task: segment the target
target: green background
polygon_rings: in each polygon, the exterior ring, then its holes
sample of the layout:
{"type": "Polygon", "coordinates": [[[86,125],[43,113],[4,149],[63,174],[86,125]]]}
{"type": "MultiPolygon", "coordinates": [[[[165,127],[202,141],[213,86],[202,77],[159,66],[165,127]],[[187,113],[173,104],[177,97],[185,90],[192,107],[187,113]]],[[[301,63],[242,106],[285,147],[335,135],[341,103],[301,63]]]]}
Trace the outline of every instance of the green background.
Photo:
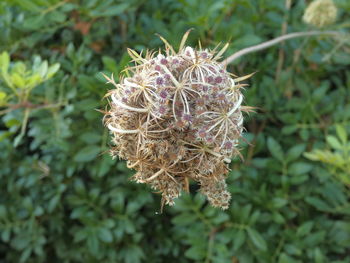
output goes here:
{"type": "MultiPolygon", "coordinates": [[[[246,142],[241,144],[244,161],[234,159],[227,182],[233,197],[230,208],[224,211],[210,207],[202,196],[198,194],[196,185],[191,185],[191,194],[183,194],[173,207],[166,207],[160,215],[160,197],[147,187],[127,180],[134,172],[127,169],[124,161],[112,160],[108,154],[110,137],[102,122],[103,114],[95,109],[105,109],[107,102],[103,97],[110,87],[105,84],[100,72],[117,76],[128,62],[127,47],[140,51],[146,48],[157,49],[163,45],[155,33],[160,34],[177,48],[185,31],[193,27],[188,44],[196,45],[199,39],[204,47],[213,48],[220,42],[231,42],[226,57],[239,49],[282,35],[283,31],[281,24],[285,24],[286,32],[311,30],[301,19],[308,1],[292,1],[289,9],[283,0],[207,0],[139,0],[120,1],[108,0],[6,0],[0,2],[0,53],[7,50],[13,64],[22,60],[30,69],[36,55],[51,64],[60,63],[60,68],[54,77],[35,87],[28,98],[31,103],[37,105],[57,105],[51,108],[31,108],[24,136],[19,137],[25,111],[23,107],[8,111],[0,115],[0,262],[85,262],[207,262],[223,263],[282,262],[350,262],[350,194],[347,185],[336,179],[337,167],[306,159],[304,153],[317,149],[331,149],[330,135],[336,138],[336,125],[341,125],[344,146],[348,143],[344,131],[350,131],[350,40],[326,37],[315,37],[292,40],[264,51],[245,56],[228,67],[230,71],[240,76],[257,71],[244,91],[246,105],[257,106],[257,112],[245,116],[246,142]]],[[[350,25],[350,1],[338,0],[338,20],[328,29],[348,32],[350,25]]],[[[17,102],[4,80],[0,81],[0,91],[9,97],[0,110],[4,110],[17,102]]]]}

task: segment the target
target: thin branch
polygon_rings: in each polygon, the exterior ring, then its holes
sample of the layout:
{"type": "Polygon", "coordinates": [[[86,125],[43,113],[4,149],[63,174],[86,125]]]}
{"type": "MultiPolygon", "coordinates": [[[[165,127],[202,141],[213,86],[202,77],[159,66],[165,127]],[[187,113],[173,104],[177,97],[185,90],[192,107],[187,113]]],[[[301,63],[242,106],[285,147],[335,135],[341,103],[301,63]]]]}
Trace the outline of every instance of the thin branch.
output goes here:
{"type": "Polygon", "coordinates": [[[53,108],[60,107],[63,105],[59,103],[53,104],[33,104],[30,102],[26,101],[16,104],[9,104],[5,105],[6,109],[0,111],[0,115],[2,115],[17,109],[22,109],[20,108],[36,110],[38,109],[53,108]]]}
{"type": "Polygon", "coordinates": [[[243,49],[233,54],[221,62],[222,65],[227,65],[231,63],[235,60],[244,55],[261,50],[265,49],[272,46],[284,41],[287,40],[300,37],[312,36],[323,35],[329,35],[338,36],[342,34],[342,33],[335,31],[310,31],[308,32],[296,32],[284,35],[268,41],[243,49]]]}

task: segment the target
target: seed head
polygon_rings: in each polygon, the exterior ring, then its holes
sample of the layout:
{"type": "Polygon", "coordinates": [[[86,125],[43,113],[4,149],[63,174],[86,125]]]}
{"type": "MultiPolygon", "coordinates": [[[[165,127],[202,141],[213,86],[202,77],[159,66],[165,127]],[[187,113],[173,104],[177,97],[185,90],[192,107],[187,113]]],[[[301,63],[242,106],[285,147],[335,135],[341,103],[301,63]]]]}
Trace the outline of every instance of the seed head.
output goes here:
{"type": "Polygon", "coordinates": [[[112,134],[114,145],[111,150],[112,157],[118,156],[127,160],[128,167],[135,169],[137,173],[131,178],[137,182],[148,184],[162,194],[162,203],[172,205],[183,190],[188,191],[190,179],[200,183],[200,192],[207,196],[208,200],[213,206],[225,209],[229,207],[230,193],[226,190],[225,175],[229,171],[228,164],[232,158],[239,154],[237,147],[238,141],[242,135],[243,127],[243,117],[242,112],[245,108],[241,105],[243,98],[240,88],[244,85],[236,83],[249,77],[233,79],[231,74],[227,72],[225,66],[218,61],[225,50],[217,51],[205,49],[195,49],[189,46],[185,47],[185,42],[189,32],[187,32],[182,39],[178,52],[165,40],[161,38],[166,45],[165,54],[157,54],[147,51],[144,57],[130,49],[128,51],[135,65],[126,69],[128,77],[121,77],[120,83],[115,83],[113,77],[106,79],[115,87],[107,94],[110,99],[109,108],[104,118],[104,122],[112,134]]]}
{"type": "Polygon", "coordinates": [[[310,3],[308,7],[307,7],[303,16],[303,19],[305,23],[315,26],[320,28],[334,23],[336,19],[337,15],[337,8],[332,0],[314,0],[314,1],[310,3]]]}

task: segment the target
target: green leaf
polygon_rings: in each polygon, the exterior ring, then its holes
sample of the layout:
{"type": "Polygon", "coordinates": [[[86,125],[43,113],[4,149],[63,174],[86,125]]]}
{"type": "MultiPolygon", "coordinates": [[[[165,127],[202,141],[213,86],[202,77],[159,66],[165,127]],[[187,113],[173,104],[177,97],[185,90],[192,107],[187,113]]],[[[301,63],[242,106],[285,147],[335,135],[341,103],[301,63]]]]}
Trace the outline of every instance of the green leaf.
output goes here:
{"type": "Polygon", "coordinates": [[[262,237],[256,230],[251,228],[247,228],[248,235],[251,240],[256,247],[260,250],[265,251],[267,250],[267,246],[266,242],[262,237]]]}
{"type": "Polygon", "coordinates": [[[5,243],[9,242],[11,235],[10,229],[6,229],[2,231],[1,235],[1,239],[5,242],[7,242],[5,243]]]}
{"type": "Polygon", "coordinates": [[[299,261],[296,261],[291,257],[284,253],[281,253],[279,258],[278,263],[296,263],[299,261]]]}
{"type": "Polygon", "coordinates": [[[44,79],[47,73],[48,69],[48,63],[45,59],[45,62],[44,60],[36,70],[36,74],[37,72],[41,77],[42,78],[44,79]]]}
{"type": "Polygon", "coordinates": [[[67,18],[67,15],[65,13],[57,11],[54,11],[50,13],[49,19],[55,22],[60,23],[64,23],[67,18]]]}
{"type": "Polygon", "coordinates": [[[188,258],[196,260],[201,260],[205,257],[206,253],[204,249],[202,247],[196,246],[192,246],[192,247],[187,250],[186,249],[185,256],[188,258]]]}
{"type": "Polygon", "coordinates": [[[124,249],[123,248],[123,253],[125,253],[125,263],[140,263],[143,258],[145,257],[143,252],[142,247],[139,246],[135,244],[131,245],[130,245],[124,249]]]}
{"type": "Polygon", "coordinates": [[[99,251],[100,244],[98,239],[93,233],[88,236],[87,241],[88,248],[91,252],[92,254],[96,255],[100,252],[99,251]]]}
{"type": "Polygon", "coordinates": [[[1,106],[6,104],[6,100],[7,94],[4,92],[0,91],[0,106],[1,106]]]}
{"type": "Polygon", "coordinates": [[[21,124],[21,123],[18,119],[12,118],[10,119],[9,119],[5,122],[5,126],[8,128],[11,128],[16,126],[20,126],[21,124]]]}
{"type": "Polygon", "coordinates": [[[30,0],[14,0],[12,1],[16,3],[16,4],[24,9],[25,9],[29,11],[36,12],[41,12],[41,9],[34,1],[30,0]]]}
{"type": "Polygon", "coordinates": [[[21,75],[25,75],[26,73],[26,68],[27,68],[24,62],[20,61],[18,61],[13,65],[12,70],[11,72],[14,73],[14,72],[19,74],[21,75]]]}
{"type": "Polygon", "coordinates": [[[331,209],[331,208],[327,203],[320,199],[315,197],[306,197],[306,202],[310,204],[316,208],[321,211],[330,211],[331,209]]]}
{"type": "Polygon", "coordinates": [[[287,162],[291,162],[297,160],[305,150],[305,144],[298,144],[289,149],[286,155],[286,158],[287,162]]]}
{"type": "Polygon", "coordinates": [[[46,77],[46,79],[50,79],[51,78],[56,74],[60,67],[60,64],[58,63],[54,63],[56,64],[51,65],[48,69],[46,77]]]}
{"type": "Polygon", "coordinates": [[[237,39],[237,40],[233,42],[235,46],[244,47],[249,46],[260,43],[262,40],[258,35],[252,34],[245,34],[238,38],[237,39]]]}
{"type": "Polygon", "coordinates": [[[285,250],[288,254],[293,255],[299,256],[302,255],[302,250],[300,248],[293,244],[286,244],[285,246],[285,250]]]}
{"type": "Polygon", "coordinates": [[[310,234],[303,239],[303,242],[304,246],[310,247],[314,248],[313,247],[319,244],[323,241],[325,240],[326,235],[326,231],[318,231],[318,232],[310,234]]]}
{"type": "Polygon", "coordinates": [[[281,131],[282,134],[286,135],[290,135],[297,131],[298,130],[298,126],[296,125],[287,125],[283,127],[281,131]]]}
{"type": "Polygon", "coordinates": [[[56,195],[52,198],[51,199],[50,201],[49,201],[47,209],[48,209],[48,213],[49,212],[55,211],[54,210],[57,206],[57,205],[60,200],[60,195],[56,195]]]}
{"type": "Polygon", "coordinates": [[[106,228],[99,228],[98,231],[98,235],[101,241],[105,242],[106,243],[111,243],[113,240],[113,236],[110,230],[106,228]]]}
{"type": "Polygon", "coordinates": [[[234,251],[237,251],[244,243],[246,239],[246,234],[244,230],[243,229],[239,229],[237,233],[233,238],[234,238],[233,242],[234,246],[233,247],[234,251]]]}
{"type": "Polygon", "coordinates": [[[115,16],[119,15],[125,11],[129,6],[131,4],[127,3],[123,3],[117,5],[106,7],[108,8],[100,9],[98,8],[91,11],[91,15],[94,17],[102,17],[115,16]]]}
{"type": "Polygon", "coordinates": [[[74,234],[74,242],[79,242],[86,239],[88,235],[87,230],[86,228],[82,228],[84,229],[80,229],[75,233],[74,234]]]}
{"type": "Polygon", "coordinates": [[[21,234],[23,235],[16,235],[12,242],[13,247],[19,250],[22,250],[29,246],[29,245],[31,241],[31,237],[29,235],[25,235],[25,233],[21,234]]]}
{"type": "Polygon", "coordinates": [[[324,261],[324,257],[322,252],[320,248],[318,247],[314,249],[314,255],[315,263],[323,263],[324,261]]]}
{"type": "Polygon", "coordinates": [[[0,218],[2,219],[6,217],[7,215],[7,210],[6,206],[2,205],[0,205],[0,218]]]}
{"type": "Polygon", "coordinates": [[[342,149],[342,145],[341,144],[337,138],[331,135],[330,135],[326,137],[327,142],[333,149],[340,150],[342,149]]]}
{"type": "Polygon", "coordinates": [[[24,136],[24,134],[20,133],[22,134],[18,134],[13,141],[13,146],[16,148],[21,142],[24,136]]]}
{"type": "Polygon", "coordinates": [[[88,162],[94,159],[99,154],[101,150],[99,146],[95,145],[90,145],[81,149],[74,157],[74,161],[79,162],[88,162]]]}
{"type": "Polygon", "coordinates": [[[288,200],[281,198],[275,197],[277,198],[273,198],[272,203],[273,207],[278,209],[284,207],[288,202],[288,200]]]}
{"type": "Polygon", "coordinates": [[[94,144],[98,143],[101,139],[101,137],[102,135],[98,133],[88,132],[84,133],[80,136],[80,138],[81,140],[88,144],[94,144]]]}
{"type": "Polygon", "coordinates": [[[27,261],[31,255],[32,253],[32,248],[30,247],[25,248],[22,252],[21,255],[19,262],[22,263],[27,262],[27,261]]]}
{"type": "Polygon", "coordinates": [[[27,79],[27,84],[30,89],[34,88],[40,84],[43,80],[41,76],[38,74],[36,73],[32,75],[27,79]]]}
{"type": "Polygon", "coordinates": [[[296,162],[289,166],[288,171],[289,174],[292,175],[300,175],[305,174],[311,171],[313,167],[311,164],[304,162],[296,162]]]}
{"type": "Polygon", "coordinates": [[[181,226],[188,225],[195,222],[196,221],[196,217],[195,217],[191,214],[185,213],[181,213],[183,214],[178,215],[172,219],[172,223],[181,226]]]}
{"type": "Polygon", "coordinates": [[[0,142],[1,142],[7,138],[11,136],[10,135],[13,133],[9,132],[1,132],[0,130],[0,142]]]}
{"type": "Polygon", "coordinates": [[[102,59],[105,69],[115,74],[118,73],[118,66],[115,59],[112,58],[107,56],[103,56],[102,59]]]}
{"type": "Polygon", "coordinates": [[[273,157],[274,157],[278,160],[282,162],[284,158],[284,155],[282,149],[280,145],[276,140],[271,137],[269,137],[267,141],[267,145],[269,150],[273,157]]]}
{"type": "Polygon", "coordinates": [[[303,154],[305,158],[306,158],[313,161],[317,161],[321,160],[320,155],[318,150],[317,152],[315,151],[311,152],[307,152],[303,154]]]}
{"type": "Polygon", "coordinates": [[[336,126],[336,131],[338,136],[343,144],[346,144],[347,142],[347,133],[344,127],[345,126],[342,126],[338,124],[336,126]]]}
{"type": "Polygon", "coordinates": [[[0,55],[0,68],[2,73],[4,73],[8,71],[9,64],[10,62],[10,58],[8,53],[4,51],[0,55]]]}
{"type": "Polygon", "coordinates": [[[285,223],[285,219],[282,214],[277,212],[273,212],[272,217],[273,221],[277,223],[278,224],[283,224],[285,223]]]}
{"type": "Polygon", "coordinates": [[[297,229],[297,235],[301,237],[309,234],[314,224],[314,222],[312,221],[308,221],[304,223],[297,229]]]}
{"type": "Polygon", "coordinates": [[[26,87],[26,83],[24,78],[17,73],[12,73],[11,76],[11,81],[16,87],[17,85],[17,87],[22,89],[26,87]]]}

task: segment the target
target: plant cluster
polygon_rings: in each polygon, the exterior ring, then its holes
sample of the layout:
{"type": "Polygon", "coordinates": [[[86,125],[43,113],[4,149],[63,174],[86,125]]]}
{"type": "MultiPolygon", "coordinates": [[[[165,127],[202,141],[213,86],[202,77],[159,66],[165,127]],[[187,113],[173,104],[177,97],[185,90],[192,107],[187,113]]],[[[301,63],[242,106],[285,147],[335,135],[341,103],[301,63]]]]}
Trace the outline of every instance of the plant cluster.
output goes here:
{"type": "MultiPolygon", "coordinates": [[[[156,0],[141,1],[89,0],[1,0],[0,5],[0,61],[7,61],[3,51],[7,51],[9,64],[5,75],[16,83],[17,73],[25,84],[43,69],[60,64],[56,73],[48,80],[46,75],[31,88],[26,103],[22,103],[5,81],[0,67],[0,127],[0,262],[13,263],[96,263],[142,263],[146,262],[217,263],[237,262],[252,263],[297,263],[301,262],[330,263],[350,263],[350,219],[349,189],[337,175],[347,167],[309,159],[307,154],[319,150],[346,161],[350,129],[350,63],[349,40],[325,36],[294,38],[256,53],[250,53],[228,65],[225,69],[241,77],[257,71],[244,92],[244,105],[256,105],[258,114],[244,115],[244,132],[237,148],[245,160],[232,159],[226,176],[227,190],[232,196],[228,210],[213,208],[199,191],[200,185],[189,182],[190,194],[183,192],[174,205],[159,213],[161,195],[153,194],[148,185],[128,181],[135,174],[126,161],[111,159],[111,131],[101,123],[103,115],[97,110],[106,107],[107,111],[115,107],[113,101],[101,99],[112,85],[107,86],[101,72],[110,77],[113,72],[116,85],[136,75],[126,47],[131,47],[138,53],[148,48],[157,51],[163,42],[153,35],[158,32],[171,43],[180,43],[182,35],[190,27],[194,28],[186,42],[188,46],[195,47],[198,39],[209,51],[219,43],[231,42],[225,53],[227,57],[243,49],[292,32],[308,31],[308,26],[301,20],[309,1],[199,0],[184,1],[156,0]],[[120,73],[127,66],[130,74],[119,79],[120,73]],[[17,70],[17,64],[26,66],[24,71],[17,70]],[[22,140],[16,139],[24,129],[22,140]]],[[[337,23],[323,29],[349,33],[350,5],[349,0],[335,0],[337,7],[337,23]]],[[[28,87],[14,86],[17,94],[25,94],[28,87]]],[[[121,129],[136,129],[136,126],[112,126],[121,129]]],[[[158,116],[150,115],[151,120],[161,121],[158,116]]],[[[172,114],[170,97],[167,112],[172,114]]],[[[127,101],[125,105],[144,107],[127,101]]],[[[159,146],[150,142],[150,148],[159,146]]],[[[196,52],[205,51],[199,47],[196,52]]]]}
{"type": "Polygon", "coordinates": [[[326,149],[315,149],[311,152],[308,152],[304,154],[306,158],[315,161],[319,161],[325,164],[330,172],[335,178],[339,180],[345,185],[350,188],[350,144],[348,141],[348,137],[347,132],[344,126],[338,124],[336,127],[336,131],[337,137],[332,135],[326,136],[327,145],[332,150],[326,149]]]}

